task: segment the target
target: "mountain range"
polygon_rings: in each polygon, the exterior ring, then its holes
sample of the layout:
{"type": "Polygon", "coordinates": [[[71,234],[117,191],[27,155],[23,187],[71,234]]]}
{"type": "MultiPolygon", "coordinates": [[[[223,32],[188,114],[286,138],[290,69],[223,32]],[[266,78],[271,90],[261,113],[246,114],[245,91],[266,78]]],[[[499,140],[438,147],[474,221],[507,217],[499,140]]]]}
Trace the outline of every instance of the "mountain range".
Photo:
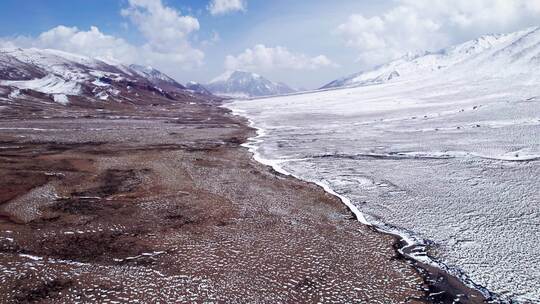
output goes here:
{"type": "MultiPolygon", "coordinates": [[[[228,71],[205,85],[191,81],[184,86],[165,74],[154,68],[135,64],[128,65],[101,60],[49,49],[13,49],[0,49],[0,99],[6,100],[29,99],[41,99],[63,104],[93,101],[104,102],[114,101],[124,103],[153,103],[154,98],[164,98],[172,101],[186,98],[216,95],[237,98],[246,98],[287,94],[297,92],[285,84],[271,81],[258,74],[244,71],[228,71]]],[[[355,86],[363,86],[391,82],[430,79],[451,80],[467,78],[483,79],[487,77],[504,78],[527,74],[531,76],[540,76],[540,71],[536,68],[540,62],[540,27],[535,27],[513,33],[486,35],[470,41],[435,52],[425,52],[407,55],[378,67],[335,80],[321,88],[328,89],[355,86]]]]}
{"type": "Polygon", "coordinates": [[[321,88],[325,89],[354,86],[362,86],[397,81],[405,81],[426,78],[457,79],[465,77],[471,78],[498,77],[510,77],[521,74],[539,75],[538,65],[540,61],[540,26],[508,34],[500,34],[486,35],[470,41],[435,52],[424,52],[416,54],[408,54],[396,60],[373,69],[354,74],[331,82],[321,88]]]}
{"type": "Polygon", "coordinates": [[[187,100],[207,99],[198,93],[188,89],[170,77],[153,68],[136,65],[125,65],[49,49],[15,49],[0,49],[0,100],[12,102],[23,99],[27,102],[54,102],[64,105],[71,104],[89,106],[94,106],[98,103],[149,104],[187,100]]]}
{"type": "Polygon", "coordinates": [[[239,71],[227,72],[206,85],[195,82],[189,82],[184,86],[169,76],[152,67],[135,64],[127,65],[78,55],[56,50],[30,48],[32,49],[11,48],[13,49],[0,49],[0,99],[11,101],[23,99],[28,101],[37,100],[54,102],[64,105],[73,104],[89,106],[91,102],[111,102],[139,104],[156,103],[155,99],[175,101],[187,98],[215,99],[214,94],[229,97],[254,97],[287,94],[295,91],[284,84],[272,82],[257,74],[239,71]]]}

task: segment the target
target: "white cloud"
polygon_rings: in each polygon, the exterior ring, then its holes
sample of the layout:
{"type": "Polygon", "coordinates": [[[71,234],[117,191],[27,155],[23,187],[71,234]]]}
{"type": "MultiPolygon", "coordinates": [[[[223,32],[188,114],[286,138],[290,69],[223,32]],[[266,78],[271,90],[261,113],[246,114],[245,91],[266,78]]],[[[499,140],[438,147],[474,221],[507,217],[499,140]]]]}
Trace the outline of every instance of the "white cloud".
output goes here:
{"type": "Polygon", "coordinates": [[[139,30],[147,40],[148,44],[155,48],[160,49],[168,50],[176,48],[190,46],[186,38],[191,32],[199,30],[200,26],[196,18],[189,16],[182,16],[179,11],[163,5],[160,0],[129,0],[129,7],[122,10],[121,13],[124,17],[128,17],[139,30]]]}
{"type": "Polygon", "coordinates": [[[240,11],[247,11],[247,4],[246,0],[211,0],[208,6],[208,9],[212,15],[223,15],[229,13],[240,11]]]}
{"type": "Polygon", "coordinates": [[[337,33],[342,36],[347,45],[358,50],[360,61],[367,65],[374,65],[397,57],[407,52],[422,50],[434,50],[488,33],[514,31],[535,24],[540,16],[540,1],[534,0],[396,0],[396,6],[381,14],[373,16],[367,16],[360,14],[350,15],[347,21],[337,27],[337,33]]]}
{"type": "Polygon", "coordinates": [[[92,57],[97,57],[108,60],[115,60],[124,59],[124,61],[129,62],[136,59],[137,55],[137,49],[122,39],[102,33],[97,27],[93,26],[87,31],[82,31],[75,27],[58,26],[50,30],[41,34],[34,42],[34,46],[42,48],[49,48],[60,49],[68,52],[72,52],[78,54],[83,54],[92,57]]]}
{"type": "Polygon", "coordinates": [[[114,61],[120,61],[130,63],[137,59],[138,53],[137,48],[129,44],[123,39],[108,35],[102,33],[97,27],[93,26],[87,31],[80,30],[76,27],[67,27],[61,25],[42,33],[37,37],[30,37],[20,36],[10,39],[0,39],[0,47],[16,47],[29,48],[31,47],[56,49],[77,54],[85,55],[91,57],[97,57],[105,60],[114,61]]]}
{"type": "Polygon", "coordinates": [[[167,58],[171,59],[172,63],[194,65],[200,65],[204,57],[203,52],[192,47],[188,38],[190,33],[199,30],[200,26],[196,18],[189,16],[182,16],[180,11],[174,9],[163,5],[161,0],[129,0],[129,7],[122,10],[121,14],[125,17],[129,18],[147,40],[146,44],[143,47],[147,52],[154,53],[162,58],[167,58]]]}
{"type": "Polygon", "coordinates": [[[196,67],[201,65],[204,58],[203,52],[191,46],[189,39],[190,33],[199,30],[198,20],[189,16],[182,16],[180,12],[169,7],[164,6],[160,0],[129,0],[129,6],[121,11],[122,15],[128,18],[142,34],[146,41],[143,45],[133,45],[121,38],[105,34],[94,25],[87,31],[74,27],[69,27],[61,25],[42,33],[36,37],[30,37],[22,36],[0,39],[0,47],[24,47],[51,48],[102,59],[127,63],[135,63],[154,66],[172,75],[178,75],[179,71],[196,67]]]}
{"type": "Polygon", "coordinates": [[[226,57],[225,66],[227,70],[235,70],[237,69],[255,71],[286,70],[313,70],[325,67],[334,67],[338,66],[325,56],[321,55],[314,57],[310,57],[303,54],[290,52],[287,48],[279,46],[275,47],[267,47],[261,43],[251,48],[247,49],[239,55],[235,56],[230,55],[226,57]]]}

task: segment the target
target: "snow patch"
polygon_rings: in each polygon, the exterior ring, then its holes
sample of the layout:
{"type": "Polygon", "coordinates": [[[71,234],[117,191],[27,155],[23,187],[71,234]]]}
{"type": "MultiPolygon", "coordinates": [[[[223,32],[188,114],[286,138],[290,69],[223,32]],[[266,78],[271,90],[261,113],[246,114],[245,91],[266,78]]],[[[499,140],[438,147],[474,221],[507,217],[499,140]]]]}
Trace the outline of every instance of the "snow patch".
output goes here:
{"type": "Polygon", "coordinates": [[[69,100],[67,96],[63,94],[54,94],[53,97],[54,101],[60,104],[65,105],[69,104],[69,100]]]}
{"type": "Polygon", "coordinates": [[[16,89],[11,92],[10,92],[8,96],[10,99],[14,99],[18,98],[21,94],[20,90],[18,89],[16,89]]]}
{"type": "Polygon", "coordinates": [[[28,89],[47,94],[79,95],[81,91],[81,87],[79,83],[75,82],[76,81],[65,80],[53,74],[49,74],[44,77],[39,79],[19,81],[0,81],[0,84],[7,86],[11,86],[15,87],[19,89],[28,89]]]}

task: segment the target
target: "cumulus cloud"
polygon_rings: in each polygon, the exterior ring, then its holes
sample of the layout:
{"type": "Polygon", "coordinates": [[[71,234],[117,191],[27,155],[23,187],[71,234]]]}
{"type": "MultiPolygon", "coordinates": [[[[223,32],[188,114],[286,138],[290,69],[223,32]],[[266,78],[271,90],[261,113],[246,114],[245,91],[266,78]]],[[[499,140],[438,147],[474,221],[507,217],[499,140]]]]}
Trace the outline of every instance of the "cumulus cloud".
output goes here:
{"type": "Polygon", "coordinates": [[[212,15],[222,15],[234,12],[241,11],[247,11],[247,4],[246,0],[211,0],[207,8],[212,15]]]}
{"type": "Polygon", "coordinates": [[[359,60],[368,65],[374,65],[397,57],[407,52],[412,52],[422,50],[434,50],[488,33],[513,31],[535,24],[540,16],[540,1],[522,0],[406,0],[398,0],[395,6],[382,14],[371,16],[356,14],[350,15],[348,19],[337,28],[337,33],[342,36],[347,46],[357,49],[359,53],[359,60]]]}
{"type": "Polygon", "coordinates": [[[50,30],[42,33],[37,37],[27,37],[21,36],[11,39],[6,39],[0,40],[0,46],[5,47],[20,47],[27,48],[32,47],[57,49],[78,54],[99,58],[110,61],[117,61],[122,58],[126,62],[131,62],[137,58],[137,48],[131,45],[124,40],[102,33],[97,27],[93,26],[87,31],[80,30],[76,27],[58,26],[50,30]]]}
{"type": "Polygon", "coordinates": [[[235,70],[237,69],[255,71],[286,70],[313,70],[325,67],[336,67],[337,65],[325,56],[321,55],[314,57],[310,57],[304,54],[290,52],[287,48],[279,46],[275,47],[267,47],[261,43],[251,48],[247,49],[239,55],[235,56],[230,55],[226,57],[225,66],[227,70],[235,70]]]}
{"type": "Polygon", "coordinates": [[[188,16],[184,16],[177,10],[163,5],[161,0],[129,0],[126,8],[122,10],[121,14],[132,22],[146,40],[142,45],[134,45],[120,38],[105,34],[98,27],[93,26],[88,30],[82,30],[76,27],[69,27],[61,25],[42,33],[36,37],[27,37],[23,36],[0,39],[0,47],[26,47],[51,48],[116,62],[152,65],[174,75],[178,70],[191,68],[201,65],[205,54],[191,45],[189,35],[199,29],[198,19],[188,16]]]}
{"type": "Polygon", "coordinates": [[[189,16],[182,16],[179,11],[163,5],[160,0],[129,0],[129,7],[122,10],[121,14],[125,17],[129,18],[147,40],[147,44],[158,50],[165,51],[175,50],[181,48],[189,48],[188,35],[193,32],[199,30],[200,26],[196,18],[189,16]]]}
{"type": "Polygon", "coordinates": [[[201,65],[205,53],[192,47],[188,38],[190,33],[199,30],[200,26],[196,18],[189,16],[182,16],[180,11],[163,5],[161,0],[129,0],[129,6],[121,11],[122,16],[129,18],[138,29],[147,41],[143,48],[147,53],[155,54],[150,59],[155,62],[158,61],[181,64],[196,65],[201,65]]]}

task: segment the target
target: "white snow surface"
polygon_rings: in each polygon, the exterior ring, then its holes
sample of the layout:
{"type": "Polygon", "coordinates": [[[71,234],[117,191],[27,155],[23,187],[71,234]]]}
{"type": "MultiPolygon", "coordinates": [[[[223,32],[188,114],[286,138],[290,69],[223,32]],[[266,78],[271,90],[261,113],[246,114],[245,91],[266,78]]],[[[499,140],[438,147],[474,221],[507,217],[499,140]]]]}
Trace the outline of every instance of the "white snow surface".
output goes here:
{"type": "Polygon", "coordinates": [[[58,103],[63,105],[67,105],[69,102],[69,100],[67,96],[63,94],[55,94],[54,96],[53,94],[54,101],[58,103]]]}
{"type": "Polygon", "coordinates": [[[368,222],[385,230],[397,231],[408,239],[429,245],[428,254],[437,263],[470,284],[481,286],[496,294],[499,300],[526,303],[540,302],[540,145],[540,92],[538,62],[540,55],[540,36],[536,28],[511,34],[487,36],[449,49],[448,53],[474,53],[473,57],[452,65],[444,71],[422,68],[420,72],[378,84],[245,101],[236,101],[226,106],[249,119],[261,131],[250,147],[259,160],[295,176],[324,185],[351,202],[363,215],[368,222]]]}
{"type": "Polygon", "coordinates": [[[77,81],[67,80],[51,74],[50,74],[42,78],[33,80],[11,81],[0,81],[0,85],[12,86],[21,89],[31,89],[38,92],[49,94],[54,94],[77,95],[80,93],[81,87],[77,81]]]}
{"type": "Polygon", "coordinates": [[[13,49],[0,49],[0,55],[6,54],[7,55],[12,56],[21,62],[27,64],[34,66],[62,78],[66,79],[77,80],[87,74],[87,69],[92,68],[98,70],[106,64],[99,60],[51,49],[38,49],[34,48],[24,49],[15,48],[13,49]]]}
{"type": "Polygon", "coordinates": [[[20,90],[18,89],[14,89],[16,90],[11,91],[8,96],[10,99],[14,99],[18,98],[21,94],[20,90]]]}
{"type": "Polygon", "coordinates": [[[104,87],[109,85],[100,81],[98,77],[104,77],[119,78],[118,74],[106,71],[108,69],[114,68],[99,60],[55,50],[45,49],[0,49],[0,56],[3,60],[4,64],[12,68],[19,68],[22,74],[27,73],[26,70],[30,68],[33,72],[46,73],[45,77],[26,80],[0,80],[0,85],[13,87],[19,89],[27,89],[51,95],[56,102],[66,105],[68,102],[68,96],[79,96],[82,92],[82,85],[86,84],[98,87],[104,87]]]}
{"type": "Polygon", "coordinates": [[[26,63],[32,63],[38,66],[43,66],[47,64],[50,66],[58,65],[71,64],[75,63],[86,66],[97,67],[104,62],[88,57],[51,49],[44,49],[30,48],[26,49],[14,48],[6,48],[1,50],[15,57],[19,60],[26,63]]]}

